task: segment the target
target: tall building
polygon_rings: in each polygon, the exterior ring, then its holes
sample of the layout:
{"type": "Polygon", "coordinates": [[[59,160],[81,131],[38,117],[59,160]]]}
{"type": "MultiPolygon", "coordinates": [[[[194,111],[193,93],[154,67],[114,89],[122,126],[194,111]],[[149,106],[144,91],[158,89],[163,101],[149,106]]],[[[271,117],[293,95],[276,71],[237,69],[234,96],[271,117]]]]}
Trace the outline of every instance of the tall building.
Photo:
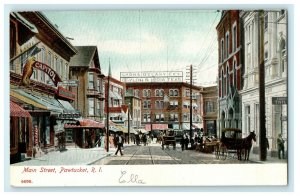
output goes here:
{"type": "Polygon", "coordinates": [[[160,130],[175,129],[190,130],[190,107],[192,107],[192,129],[198,129],[202,128],[202,120],[201,116],[202,112],[202,87],[192,86],[192,105],[190,105],[190,85],[186,83],[180,82],[165,82],[167,83],[155,82],[151,83],[147,82],[127,82],[126,85],[127,90],[133,91],[137,95],[141,98],[141,126],[145,128],[148,131],[160,130]]]}
{"type": "Polygon", "coordinates": [[[99,56],[97,46],[74,46],[79,53],[73,57],[70,62],[70,79],[73,80],[78,81],[78,86],[70,87],[71,91],[76,95],[76,100],[72,104],[75,108],[81,112],[82,117],[86,118],[100,122],[103,122],[104,114],[104,79],[103,81],[104,75],[101,70],[101,68],[99,56]]]}
{"type": "Polygon", "coordinates": [[[239,17],[239,10],[223,10],[221,18],[216,28],[218,36],[219,53],[218,74],[218,103],[219,107],[218,118],[218,123],[217,127],[218,131],[218,136],[220,136],[220,132],[224,127],[242,128],[241,96],[240,93],[242,89],[243,85],[242,81],[243,71],[243,47],[242,43],[243,37],[240,18],[239,17]]]}
{"type": "MultiPolygon", "coordinates": [[[[277,144],[276,139],[279,133],[282,133],[284,139],[287,139],[287,71],[288,67],[287,62],[287,12],[284,10],[265,11],[263,17],[264,22],[263,26],[264,36],[264,55],[265,77],[265,85],[266,135],[270,145],[269,152],[273,156],[277,156],[277,144]]],[[[244,78],[244,85],[241,92],[242,98],[242,103],[243,125],[242,129],[244,135],[248,135],[250,131],[255,131],[259,142],[259,123],[260,115],[259,110],[260,106],[259,99],[259,75],[258,71],[259,67],[259,56],[260,44],[259,40],[260,30],[260,22],[263,19],[259,17],[259,12],[253,11],[241,11],[240,16],[243,22],[244,40],[245,71],[243,76],[244,78]]],[[[253,147],[254,153],[258,153],[258,143],[253,147]]]]}
{"type": "Polygon", "coordinates": [[[49,20],[40,12],[12,12],[10,15],[10,97],[11,105],[14,109],[14,111],[23,109],[23,117],[28,119],[23,119],[17,120],[12,117],[11,126],[10,139],[11,147],[11,162],[20,161],[20,154],[25,152],[27,156],[33,156],[33,145],[44,152],[51,150],[58,145],[57,134],[64,131],[64,121],[81,115],[71,106],[70,102],[75,100],[75,96],[64,86],[58,83],[69,79],[69,62],[71,57],[77,53],[76,49],[69,42],[49,20]]]}

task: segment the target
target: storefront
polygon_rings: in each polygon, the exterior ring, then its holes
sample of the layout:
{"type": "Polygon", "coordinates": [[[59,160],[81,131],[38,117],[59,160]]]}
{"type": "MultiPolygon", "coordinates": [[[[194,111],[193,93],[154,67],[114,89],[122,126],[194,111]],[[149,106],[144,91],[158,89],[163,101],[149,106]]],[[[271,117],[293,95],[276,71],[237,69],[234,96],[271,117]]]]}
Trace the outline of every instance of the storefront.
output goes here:
{"type": "Polygon", "coordinates": [[[94,147],[99,138],[103,136],[105,131],[104,132],[105,128],[104,124],[90,119],[81,119],[73,123],[68,123],[64,124],[64,128],[66,131],[67,140],[70,146],[71,145],[78,146],[78,147],[83,148],[90,148],[94,147]]]}
{"type": "Polygon", "coordinates": [[[22,154],[26,155],[30,157],[32,156],[32,122],[30,114],[16,103],[12,101],[10,101],[10,163],[14,163],[19,162],[22,160],[22,154]]]}

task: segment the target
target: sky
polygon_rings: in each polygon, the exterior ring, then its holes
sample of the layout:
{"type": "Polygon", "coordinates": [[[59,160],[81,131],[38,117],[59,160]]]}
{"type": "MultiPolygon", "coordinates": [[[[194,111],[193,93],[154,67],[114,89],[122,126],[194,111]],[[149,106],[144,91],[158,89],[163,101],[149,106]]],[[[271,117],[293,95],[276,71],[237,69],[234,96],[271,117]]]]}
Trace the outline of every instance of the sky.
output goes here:
{"type": "Polygon", "coordinates": [[[220,20],[221,13],[216,10],[137,10],[113,10],[91,11],[44,11],[45,16],[52,22],[65,37],[73,38],[69,41],[75,46],[92,45],[97,45],[100,60],[101,70],[106,76],[108,73],[108,66],[110,61],[113,77],[120,80],[120,72],[153,71],[183,71],[184,81],[189,65],[193,65],[194,73],[193,77],[197,79],[195,84],[205,86],[211,85],[216,81],[217,73],[217,64],[218,52],[216,26],[220,20]]]}

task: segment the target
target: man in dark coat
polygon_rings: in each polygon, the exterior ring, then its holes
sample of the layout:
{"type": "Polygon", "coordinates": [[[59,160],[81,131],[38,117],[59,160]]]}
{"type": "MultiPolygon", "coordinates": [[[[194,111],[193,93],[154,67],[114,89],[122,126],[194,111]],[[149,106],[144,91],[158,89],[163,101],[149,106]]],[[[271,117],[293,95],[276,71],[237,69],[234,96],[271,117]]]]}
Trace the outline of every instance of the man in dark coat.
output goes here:
{"type": "Polygon", "coordinates": [[[122,148],[121,150],[122,146],[123,140],[121,136],[120,136],[118,133],[116,137],[117,147],[117,152],[116,150],[115,155],[117,155],[120,150],[121,157],[122,155],[123,157],[122,148]]]}

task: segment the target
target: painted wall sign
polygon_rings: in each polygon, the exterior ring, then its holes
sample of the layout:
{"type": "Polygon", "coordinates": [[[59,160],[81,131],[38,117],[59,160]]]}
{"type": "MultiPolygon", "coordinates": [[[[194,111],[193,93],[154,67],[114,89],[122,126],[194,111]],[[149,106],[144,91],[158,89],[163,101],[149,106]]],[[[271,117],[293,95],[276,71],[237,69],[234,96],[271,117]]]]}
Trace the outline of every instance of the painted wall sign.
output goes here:
{"type": "Polygon", "coordinates": [[[129,83],[134,82],[140,82],[144,83],[149,82],[182,82],[183,80],[183,72],[179,71],[163,71],[157,72],[153,71],[149,71],[147,72],[121,72],[120,74],[120,78],[121,82],[129,83]]]}

